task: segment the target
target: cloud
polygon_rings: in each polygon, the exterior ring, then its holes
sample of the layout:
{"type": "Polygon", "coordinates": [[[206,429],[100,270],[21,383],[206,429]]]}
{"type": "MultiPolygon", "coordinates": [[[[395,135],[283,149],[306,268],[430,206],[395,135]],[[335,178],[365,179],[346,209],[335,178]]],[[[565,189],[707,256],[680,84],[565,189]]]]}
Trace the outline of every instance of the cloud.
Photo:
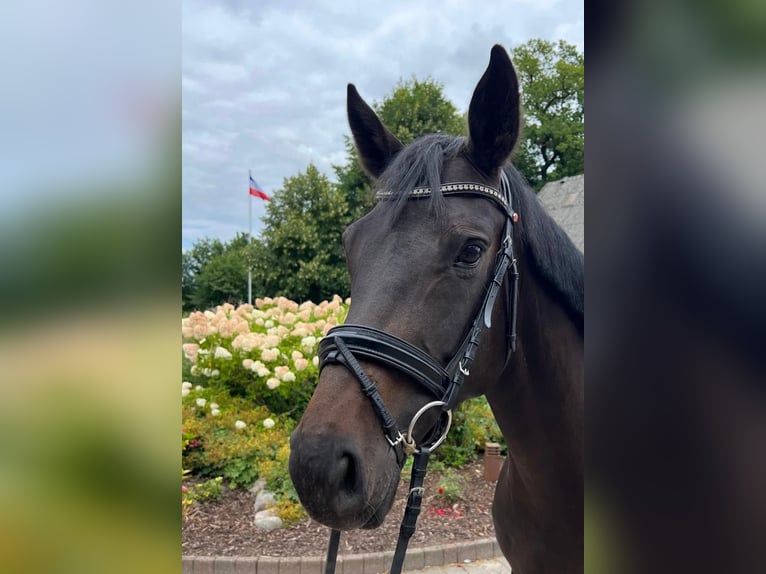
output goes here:
{"type": "MultiPolygon", "coordinates": [[[[536,36],[556,41],[561,38],[582,47],[582,3],[559,0],[519,0],[512,2],[485,2],[481,6],[457,0],[443,1],[368,3],[346,0],[315,2],[309,10],[296,2],[246,2],[238,0],[184,1],[183,6],[183,247],[204,236],[228,240],[238,231],[247,231],[248,217],[247,170],[252,169],[254,178],[270,193],[282,186],[283,179],[303,171],[310,162],[332,178],[332,165],[345,162],[344,135],[348,133],[345,115],[345,85],[353,81],[367,101],[381,101],[401,79],[430,77],[443,84],[446,96],[461,110],[466,109],[473,89],[488,61],[490,47],[497,42],[510,48],[536,36]]],[[[253,226],[256,235],[265,205],[253,200],[253,226]]]]}

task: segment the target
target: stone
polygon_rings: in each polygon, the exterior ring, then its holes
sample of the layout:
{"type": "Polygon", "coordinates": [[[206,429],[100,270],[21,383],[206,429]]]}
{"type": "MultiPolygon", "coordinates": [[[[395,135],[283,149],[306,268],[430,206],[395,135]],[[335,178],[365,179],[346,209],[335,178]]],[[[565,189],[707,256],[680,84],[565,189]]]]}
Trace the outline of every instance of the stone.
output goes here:
{"type": "Polygon", "coordinates": [[[266,484],[266,480],[262,478],[260,479],[259,479],[250,487],[249,491],[254,494],[256,495],[265,489],[266,484]]]}
{"type": "Polygon", "coordinates": [[[270,510],[263,510],[256,513],[255,516],[254,523],[257,528],[265,530],[271,530],[283,527],[281,519],[270,510]]]}
{"type": "Polygon", "coordinates": [[[257,514],[260,511],[267,509],[275,505],[276,501],[275,497],[273,493],[265,490],[261,490],[256,496],[254,504],[254,510],[257,514]]]}

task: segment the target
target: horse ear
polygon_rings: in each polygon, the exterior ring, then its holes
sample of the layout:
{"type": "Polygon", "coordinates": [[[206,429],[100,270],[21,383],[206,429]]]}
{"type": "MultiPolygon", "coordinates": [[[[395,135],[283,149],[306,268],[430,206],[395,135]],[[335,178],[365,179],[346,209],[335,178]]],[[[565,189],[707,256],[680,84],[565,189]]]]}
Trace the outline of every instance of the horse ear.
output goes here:
{"type": "Polygon", "coordinates": [[[376,178],[382,173],[396,154],[402,149],[403,145],[382,123],[374,111],[361,97],[353,84],[348,84],[347,95],[347,109],[349,122],[353,136],[359,155],[360,164],[371,177],[376,178]]]}
{"type": "Polygon", "coordinates": [[[470,104],[468,118],[470,142],[470,152],[475,165],[489,175],[506,162],[518,140],[520,125],[520,110],[518,80],[509,56],[503,47],[496,45],[492,48],[488,67],[476,87],[470,104]]]}

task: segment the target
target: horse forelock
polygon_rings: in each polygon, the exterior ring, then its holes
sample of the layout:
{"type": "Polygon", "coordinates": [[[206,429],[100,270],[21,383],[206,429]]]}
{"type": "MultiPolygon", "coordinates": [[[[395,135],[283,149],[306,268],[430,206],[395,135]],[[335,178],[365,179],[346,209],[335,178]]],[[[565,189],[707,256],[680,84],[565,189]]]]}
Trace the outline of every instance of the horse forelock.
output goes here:
{"type": "Polygon", "coordinates": [[[443,215],[445,207],[444,198],[439,190],[446,162],[461,156],[467,149],[467,137],[442,134],[430,134],[419,137],[398,153],[377,181],[377,189],[394,192],[392,198],[383,202],[392,222],[396,220],[407,206],[410,192],[416,187],[425,186],[431,187],[432,192],[429,200],[431,209],[437,220],[443,215]]]}

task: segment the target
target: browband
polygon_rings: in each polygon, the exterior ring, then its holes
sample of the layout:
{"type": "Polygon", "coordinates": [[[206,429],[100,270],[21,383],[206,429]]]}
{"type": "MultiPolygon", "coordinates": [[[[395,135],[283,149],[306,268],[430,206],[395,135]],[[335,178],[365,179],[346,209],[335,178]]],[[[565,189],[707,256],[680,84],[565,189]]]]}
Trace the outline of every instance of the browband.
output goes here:
{"type": "MultiPolygon", "coordinates": [[[[493,187],[482,184],[466,182],[453,182],[440,185],[439,191],[444,195],[474,194],[479,195],[483,195],[499,203],[506,212],[510,211],[509,202],[499,190],[493,187]]],[[[421,186],[413,189],[409,194],[409,198],[414,199],[428,197],[432,195],[432,188],[428,186],[421,186]]],[[[397,192],[386,190],[378,190],[374,197],[379,200],[390,200],[397,196],[397,192]]]]}

